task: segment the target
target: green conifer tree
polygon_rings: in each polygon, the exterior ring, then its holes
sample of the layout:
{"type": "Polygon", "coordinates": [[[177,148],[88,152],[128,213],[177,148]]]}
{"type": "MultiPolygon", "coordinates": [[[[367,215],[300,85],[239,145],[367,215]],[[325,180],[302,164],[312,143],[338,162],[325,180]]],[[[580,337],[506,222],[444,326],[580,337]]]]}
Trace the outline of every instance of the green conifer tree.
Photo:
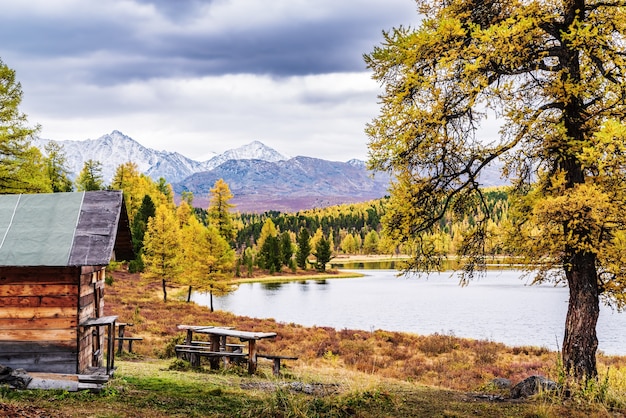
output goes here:
{"type": "Polygon", "coordinates": [[[30,138],[37,132],[38,127],[34,128],[27,126],[27,116],[18,110],[22,99],[22,91],[20,83],[16,81],[15,71],[11,69],[0,60],[0,193],[4,194],[15,193],[30,193],[51,192],[52,188],[49,180],[46,175],[46,165],[40,151],[31,145],[30,138]]]}
{"type": "Polygon", "coordinates": [[[297,243],[296,262],[297,266],[303,270],[307,268],[307,264],[308,258],[311,252],[310,237],[309,231],[305,228],[301,228],[300,232],[297,238],[297,243]]]}

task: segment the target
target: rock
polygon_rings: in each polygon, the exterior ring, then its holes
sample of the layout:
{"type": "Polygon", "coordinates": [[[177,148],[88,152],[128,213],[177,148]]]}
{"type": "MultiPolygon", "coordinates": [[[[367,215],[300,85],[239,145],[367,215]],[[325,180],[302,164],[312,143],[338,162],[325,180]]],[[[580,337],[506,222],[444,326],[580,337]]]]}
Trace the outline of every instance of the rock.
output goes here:
{"type": "Polygon", "coordinates": [[[12,369],[11,367],[5,366],[0,365],[0,383],[5,383],[15,388],[22,389],[26,388],[32,379],[24,369],[12,369]]]}
{"type": "Polygon", "coordinates": [[[516,399],[531,396],[541,392],[547,392],[557,390],[557,384],[554,382],[542,376],[535,375],[527,378],[520,382],[511,389],[511,398],[516,399]]]}
{"type": "Polygon", "coordinates": [[[512,387],[512,383],[509,379],[503,378],[494,378],[490,383],[495,387],[498,389],[509,389],[512,387]]]}

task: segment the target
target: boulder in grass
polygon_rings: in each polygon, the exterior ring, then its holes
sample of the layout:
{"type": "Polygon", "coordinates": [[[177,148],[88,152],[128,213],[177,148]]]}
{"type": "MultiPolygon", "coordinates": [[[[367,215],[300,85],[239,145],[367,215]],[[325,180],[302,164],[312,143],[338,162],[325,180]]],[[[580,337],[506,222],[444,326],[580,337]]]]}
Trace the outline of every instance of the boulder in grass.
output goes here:
{"type": "Polygon", "coordinates": [[[512,383],[509,379],[503,378],[495,378],[490,382],[495,388],[500,389],[509,389],[512,387],[512,383]]]}
{"type": "Polygon", "coordinates": [[[511,398],[516,399],[529,397],[542,392],[549,392],[557,390],[557,383],[539,375],[535,375],[527,378],[515,385],[511,390],[511,398]]]}

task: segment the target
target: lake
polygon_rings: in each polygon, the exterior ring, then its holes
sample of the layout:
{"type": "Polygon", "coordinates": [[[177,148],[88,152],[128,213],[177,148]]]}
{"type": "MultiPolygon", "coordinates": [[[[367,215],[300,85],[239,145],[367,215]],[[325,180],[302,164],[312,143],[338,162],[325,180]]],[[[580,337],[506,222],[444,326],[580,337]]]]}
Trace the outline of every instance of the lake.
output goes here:
{"type": "MultiPolygon", "coordinates": [[[[488,271],[485,276],[473,281],[467,286],[461,287],[456,273],[443,273],[426,277],[397,277],[396,270],[359,270],[366,277],[350,279],[313,280],[283,283],[242,283],[237,290],[226,296],[214,298],[214,308],[240,315],[261,318],[272,318],[280,322],[301,324],[307,326],[329,326],[338,329],[385,330],[427,334],[440,333],[470,338],[491,340],[514,346],[530,345],[546,347],[552,350],[559,350],[562,343],[568,296],[568,289],[547,284],[529,286],[527,279],[520,279],[523,272],[512,270],[488,271]]],[[[626,313],[618,313],[603,305],[597,329],[600,350],[607,354],[626,355],[626,313]]],[[[191,299],[199,304],[209,305],[209,295],[196,293],[191,299]]]]}

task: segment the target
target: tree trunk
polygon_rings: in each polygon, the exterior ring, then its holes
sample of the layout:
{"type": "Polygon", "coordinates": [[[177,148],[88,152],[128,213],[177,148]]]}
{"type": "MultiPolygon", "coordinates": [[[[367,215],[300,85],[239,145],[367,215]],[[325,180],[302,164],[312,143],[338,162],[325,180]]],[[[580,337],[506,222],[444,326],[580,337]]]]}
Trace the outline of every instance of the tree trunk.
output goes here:
{"type": "Polygon", "coordinates": [[[562,354],[565,371],[577,378],[587,380],[597,377],[596,354],[598,343],[596,332],[596,326],[599,315],[599,291],[594,256],[590,254],[576,254],[573,258],[572,264],[566,268],[566,276],[569,287],[569,300],[562,354]]]}
{"type": "MultiPolygon", "coordinates": [[[[574,242],[573,247],[568,244],[565,249],[564,267],[569,289],[569,299],[563,346],[563,363],[566,373],[580,380],[594,379],[597,377],[596,354],[598,344],[596,332],[596,326],[599,315],[599,291],[595,255],[580,249],[581,244],[593,242],[592,233],[584,223],[580,224],[575,216],[564,224],[563,236],[574,242]]],[[[572,92],[567,98],[564,108],[563,121],[566,133],[563,138],[565,149],[560,167],[565,173],[565,188],[570,189],[585,183],[585,173],[582,164],[576,155],[577,148],[569,143],[583,144],[588,139],[585,130],[586,111],[585,100],[577,92],[572,92]]],[[[567,70],[561,73],[561,81],[566,84],[571,82],[578,86],[582,79],[580,46],[563,41],[560,62],[567,70]]],[[[577,20],[584,21],[585,0],[568,0],[563,2],[564,10],[564,27],[572,27],[577,20]]],[[[585,208],[579,215],[583,219],[589,209],[585,208]]]]}
{"type": "Polygon", "coordinates": [[[189,303],[191,298],[192,290],[192,286],[190,285],[188,289],[188,292],[187,303],[189,303]]]}
{"type": "Polygon", "coordinates": [[[167,300],[166,282],[166,279],[162,279],[162,286],[164,298],[164,302],[168,301],[167,300]]]}
{"type": "Polygon", "coordinates": [[[210,293],[210,311],[213,312],[214,312],[213,299],[213,295],[212,291],[208,292],[210,293]]]}

